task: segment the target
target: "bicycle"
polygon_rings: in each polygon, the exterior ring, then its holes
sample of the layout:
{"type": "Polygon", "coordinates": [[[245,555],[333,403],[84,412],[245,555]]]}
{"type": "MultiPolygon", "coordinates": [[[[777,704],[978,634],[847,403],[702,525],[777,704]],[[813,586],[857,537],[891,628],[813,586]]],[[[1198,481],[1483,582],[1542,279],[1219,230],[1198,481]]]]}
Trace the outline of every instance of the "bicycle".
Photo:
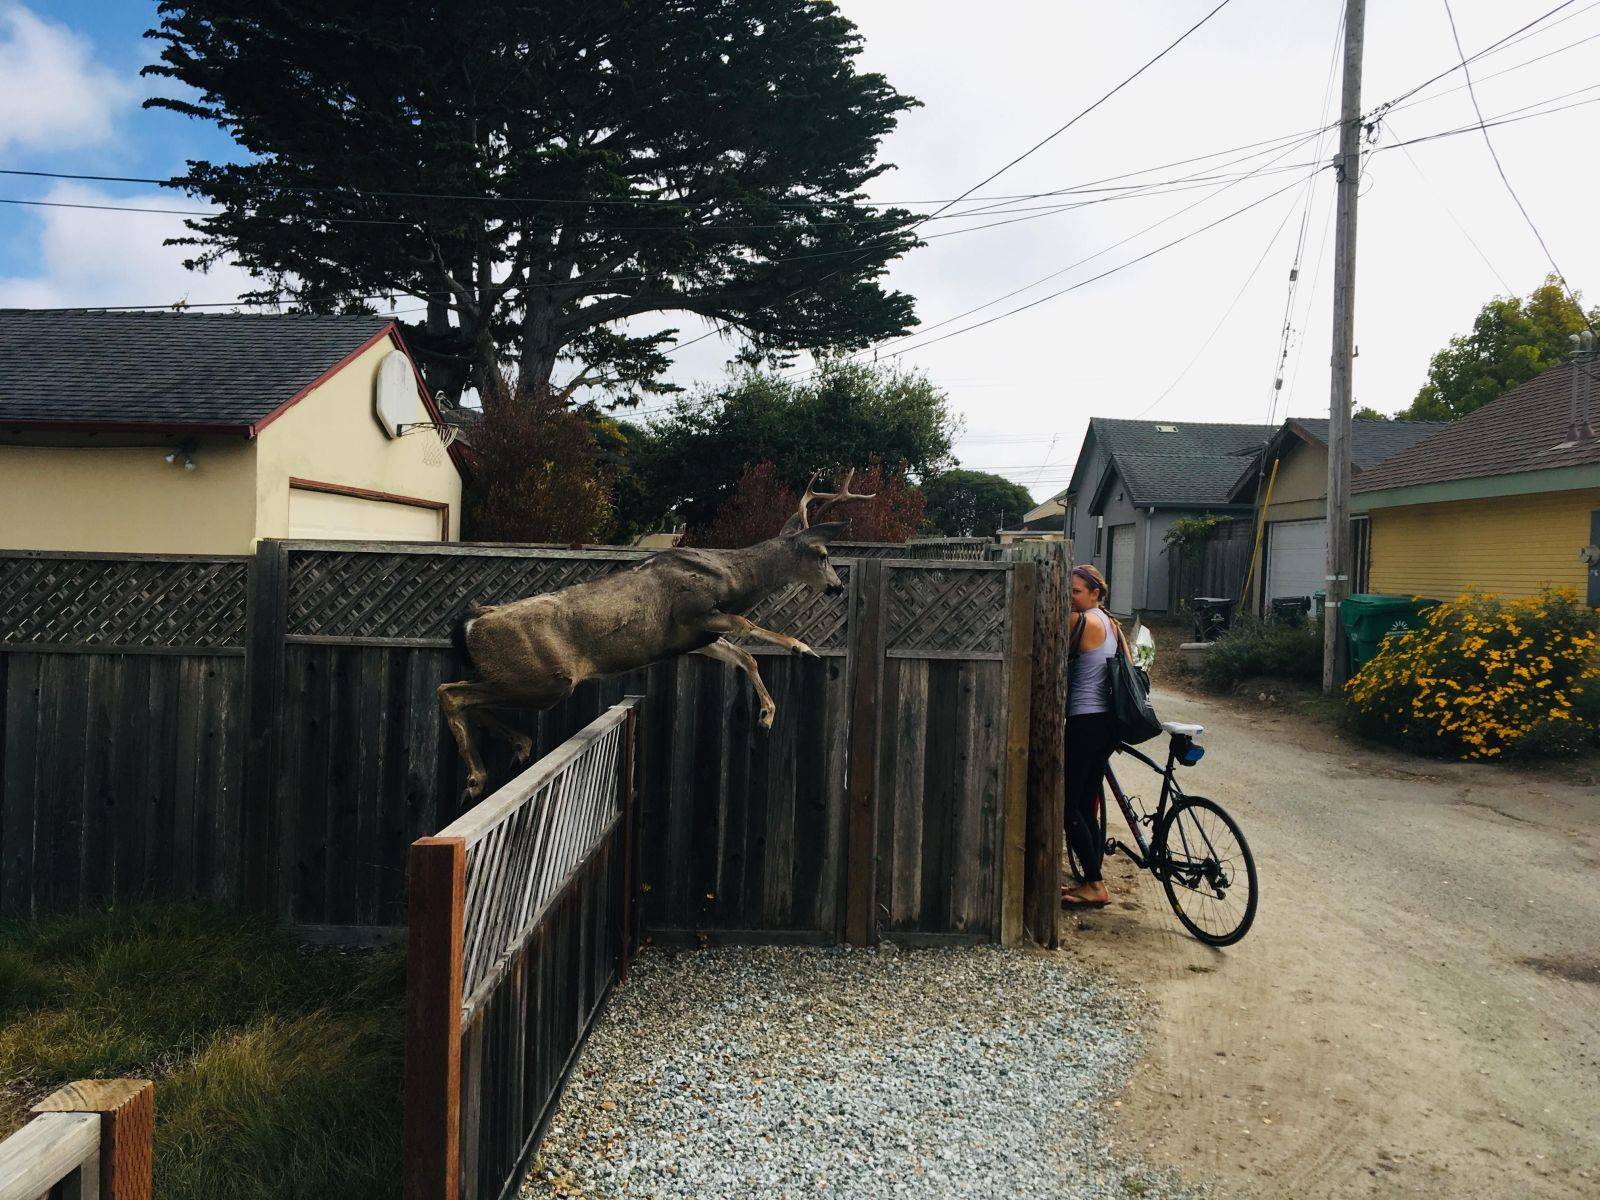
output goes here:
{"type": "MultiPolygon", "coordinates": [[[[1134,806],[1139,797],[1124,792],[1108,760],[1104,775],[1136,844],[1131,847],[1107,836],[1107,809],[1103,787],[1096,808],[1098,833],[1109,854],[1121,853],[1160,880],[1169,902],[1181,923],[1198,939],[1217,948],[1237,943],[1249,930],[1257,909],[1257,872],[1249,847],[1236,821],[1214,800],[1186,794],[1177,782],[1176,767],[1196,765],[1205,752],[1194,740],[1205,730],[1200,724],[1161,722],[1170,739],[1165,767],[1132,746],[1119,743],[1114,753],[1128,754],[1162,776],[1162,790],[1154,812],[1144,812],[1134,806]],[[1152,827],[1152,835],[1147,842],[1141,826],[1152,827]]],[[[1069,846],[1069,864],[1080,882],[1084,876],[1081,866],[1069,846]]]]}

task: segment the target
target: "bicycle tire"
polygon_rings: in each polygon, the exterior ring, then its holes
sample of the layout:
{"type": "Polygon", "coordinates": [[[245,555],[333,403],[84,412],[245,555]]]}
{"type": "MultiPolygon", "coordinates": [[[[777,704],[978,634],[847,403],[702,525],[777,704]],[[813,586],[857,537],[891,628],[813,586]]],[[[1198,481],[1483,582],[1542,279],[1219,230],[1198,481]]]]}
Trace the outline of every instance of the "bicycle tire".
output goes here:
{"type": "Polygon", "coordinates": [[[1219,948],[1237,943],[1249,931],[1256,914],[1259,896],[1256,867],[1247,842],[1237,822],[1219,805],[1206,797],[1186,796],[1169,809],[1155,833],[1153,855],[1168,901],[1181,923],[1200,941],[1219,948]],[[1241,907],[1226,904],[1242,879],[1249,892],[1241,907]],[[1237,848],[1227,854],[1217,848],[1222,839],[1211,832],[1220,826],[1237,848]],[[1208,918],[1216,915],[1220,907],[1229,918],[1215,924],[1199,919],[1202,913],[1208,918]],[[1176,852],[1170,841],[1176,837],[1176,852]]]}
{"type": "MultiPolygon", "coordinates": [[[[1096,800],[1097,834],[1103,847],[1107,840],[1106,822],[1107,818],[1107,807],[1105,799],[1105,789],[1102,784],[1096,800]]],[[[1076,882],[1082,884],[1085,880],[1085,873],[1076,852],[1072,847],[1070,840],[1067,840],[1067,855],[1069,868],[1076,882]]]]}

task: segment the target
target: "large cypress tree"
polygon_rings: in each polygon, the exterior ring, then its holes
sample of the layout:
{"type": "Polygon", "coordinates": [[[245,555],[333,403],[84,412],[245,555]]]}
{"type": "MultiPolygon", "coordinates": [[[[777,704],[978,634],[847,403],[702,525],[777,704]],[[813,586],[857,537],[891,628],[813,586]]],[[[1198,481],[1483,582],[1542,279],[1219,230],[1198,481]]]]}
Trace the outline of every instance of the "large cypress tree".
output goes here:
{"type": "Polygon", "coordinates": [[[240,162],[194,162],[174,185],[223,206],[221,215],[189,222],[196,267],[232,255],[262,281],[254,297],[325,311],[360,307],[367,296],[413,296],[427,302],[427,318],[407,328],[433,384],[451,397],[509,363],[530,389],[594,386],[619,399],[658,389],[675,331],[639,332],[651,314],[695,313],[736,330],[750,356],[815,347],[859,347],[911,327],[912,298],[879,283],[887,262],[916,245],[912,213],[863,204],[860,189],[883,170],[877,147],[912,100],[854,64],[861,38],[833,4],[812,0],[396,0],[377,6],[312,0],[162,0],[153,36],[165,45],[147,73],[185,83],[199,94],[153,97],[145,103],[218,123],[240,144],[240,162]]]}

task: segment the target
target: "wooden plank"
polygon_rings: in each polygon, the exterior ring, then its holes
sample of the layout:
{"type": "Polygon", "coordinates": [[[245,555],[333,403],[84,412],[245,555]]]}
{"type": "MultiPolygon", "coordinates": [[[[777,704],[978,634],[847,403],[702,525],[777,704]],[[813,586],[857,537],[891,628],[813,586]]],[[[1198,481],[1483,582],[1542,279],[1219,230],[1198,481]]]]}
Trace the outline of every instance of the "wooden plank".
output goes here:
{"type": "Polygon", "coordinates": [[[150,812],[141,785],[143,762],[157,752],[152,739],[153,732],[146,721],[151,663],[147,658],[129,657],[122,660],[121,701],[112,719],[118,735],[112,769],[115,791],[115,807],[112,823],[111,899],[117,903],[128,903],[141,896],[150,812]],[[138,729],[137,738],[128,734],[138,729]]]}
{"type": "Polygon", "coordinates": [[[1064,546],[1051,543],[1048,554],[1038,565],[1030,687],[1024,921],[1032,940],[1051,949],[1058,947],[1060,864],[1063,852],[1064,768],[1063,760],[1067,657],[1066,652],[1067,564],[1064,546]]]}
{"type": "Polygon", "coordinates": [[[857,591],[852,603],[854,676],[851,704],[851,734],[849,764],[849,829],[847,842],[845,939],[853,945],[869,945],[876,941],[876,921],[873,913],[877,790],[875,781],[878,744],[877,723],[883,652],[883,626],[882,615],[885,569],[881,561],[858,562],[851,574],[851,587],[857,591]]]}
{"type": "Polygon", "coordinates": [[[794,809],[789,866],[790,907],[788,928],[832,929],[831,890],[837,874],[829,868],[830,820],[834,812],[834,789],[830,771],[836,765],[830,754],[829,741],[835,722],[829,707],[834,695],[828,675],[838,669],[835,663],[797,660],[792,664],[799,684],[797,691],[797,756],[794,763],[794,809]]]}
{"type": "Polygon", "coordinates": [[[201,893],[196,848],[196,820],[201,752],[205,660],[187,657],[177,661],[177,682],[173,697],[177,726],[171,752],[172,820],[170,831],[173,894],[192,897],[201,893]]]}
{"type": "Polygon", "coordinates": [[[329,726],[328,776],[325,797],[326,850],[324,868],[326,904],[325,919],[331,923],[357,923],[357,885],[360,872],[358,858],[359,764],[360,744],[368,739],[361,723],[360,650],[349,648],[331,648],[326,712],[329,726]]]}
{"type": "Polygon", "coordinates": [[[95,1114],[100,1122],[99,1185],[105,1200],[150,1200],[152,1194],[154,1087],[148,1079],[84,1080],[58,1089],[31,1109],[35,1115],[45,1112],[95,1114]]]}
{"type": "Polygon", "coordinates": [[[177,768],[174,753],[176,745],[180,702],[176,694],[181,658],[149,660],[149,689],[146,696],[145,727],[150,731],[148,752],[143,763],[140,804],[144,817],[141,892],[147,895],[173,895],[175,838],[173,830],[175,795],[174,779],[177,768]]]}
{"type": "Polygon", "coordinates": [[[37,1200],[51,1190],[54,1185],[91,1160],[97,1169],[101,1119],[94,1114],[50,1112],[39,1115],[0,1145],[0,1200],[37,1200]]]}
{"type": "Polygon", "coordinates": [[[466,849],[461,838],[423,838],[413,843],[410,854],[408,921],[407,1002],[404,1062],[403,1140],[406,1154],[403,1194],[407,1200],[459,1200],[461,1145],[461,1011],[463,921],[466,849]]]}
{"type": "Polygon", "coordinates": [[[36,891],[42,911],[74,911],[77,907],[82,847],[81,771],[85,750],[85,715],[88,667],[92,659],[46,658],[42,675],[41,728],[42,740],[36,813],[42,853],[38,857],[48,874],[36,879],[36,891]]]}
{"type": "Polygon", "coordinates": [[[7,659],[3,725],[0,732],[5,738],[3,772],[0,776],[0,913],[7,917],[29,916],[33,912],[36,828],[35,823],[35,785],[39,735],[40,707],[39,657],[31,655],[9,655],[7,659]]]}
{"type": "Polygon", "coordinates": [[[1004,803],[1000,826],[1003,846],[1000,861],[1000,936],[1003,944],[1016,945],[1023,938],[1026,855],[1028,756],[1030,742],[1031,662],[1037,590],[1038,565],[1029,561],[1013,566],[1009,596],[1004,803]]]}
{"type": "Polygon", "coordinates": [[[799,759],[815,752],[811,744],[801,736],[805,720],[802,687],[802,664],[792,657],[767,668],[773,677],[771,689],[778,708],[773,729],[768,733],[766,802],[763,823],[757,827],[761,854],[762,927],[793,928],[794,924],[794,845],[799,759]]]}
{"type": "Polygon", "coordinates": [[[622,817],[620,848],[620,895],[615,906],[618,923],[618,970],[620,979],[626,983],[631,956],[632,934],[631,928],[633,872],[632,853],[636,799],[634,770],[638,721],[638,714],[636,708],[628,710],[623,736],[617,781],[622,817]]]}
{"type": "Polygon", "coordinates": [[[85,750],[82,762],[82,856],[77,907],[84,910],[101,908],[113,895],[116,800],[117,779],[114,762],[118,745],[134,739],[134,730],[116,727],[112,721],[121,710],[122,689],[128,660],[106,656],[87,658],[88,672],[85,723],[85,750]]]}
{"type": "Polygon", "coordinates": [[[355,731],[354,808],[354,860],[346,865],[352,880],[352,915],[346,919],[361,923],[375,923],[380,882],[380,812],[384,802],[384,780],[388,741],[393,727],[386,722],[390,652],[368,648],[356,649],[353,676],[358,724],[355,731]]]}
{"type": "Polygon", "coordinates": [[[884,761],[884,801],[888,817],[886,824],[892,834],[884,864],[888,885],[885,900],[891,926],[898,927],[914,922],[921,908],[921,862],[923,850],[923,797],[925,781],[929,662],[907,659],[885,666],[884,722],[891,749],[884,761]]]}
{"type": "Polygon", "coordinates": [[[485,1011],[476,1014],[461,1034],[460,1121],[460,1200],[476,1200],[482,1193],[480,1189],[484,1074],[485,1011]]]}
{"type": "Polygon", "coordinates": [[[280,831],[281,807],[280,742],[283,736],[285,655],[283,639],[285,621],[287,556],[281,540],[260,541],[250,565],[247,596],[240,804],[244,820],[240,835],[246,903],[262,914],[279,911],[279,881],[282,867],[280,831]]]}
{"type": "Polygon", "coordinates": [[[964,795],[965,763],[969,752],[960,723],[963,706],[960,693],[962,664],[946,661],[929,662],[928,695],[922,739],[925,759],[922,795],[922,848],[919,857],[921,903],[915,927],[924,932],[946,932],[952,928],[952,855],[961,848],[952,844],[957,834],[958,808],[964,795]]]}

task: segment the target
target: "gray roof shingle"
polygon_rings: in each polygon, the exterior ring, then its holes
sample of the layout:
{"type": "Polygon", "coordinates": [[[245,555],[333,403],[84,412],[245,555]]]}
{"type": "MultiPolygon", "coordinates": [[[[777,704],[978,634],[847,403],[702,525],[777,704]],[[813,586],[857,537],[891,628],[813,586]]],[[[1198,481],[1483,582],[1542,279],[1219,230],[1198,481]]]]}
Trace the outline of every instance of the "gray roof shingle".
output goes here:
{"type": "Polygon", "coordinates": [[[1229,494],[1242,475],[1253,467],[1255,459],[1248,456],[1224,456],[1206,457],[1195,454],[1152,454],[1120,453],[1115,456],[1115,464],[1128,488],[1129,502],[1136,505],[1153,504],[1229,504],[1229,494]]]}
{"type": "Polygon", "coordinates": [[[1097,436],[1110,454],[1119,458],[1124,454],[1187,455],[1210,457],[1249,454],[1261,448],[1276,432],[1277,426],[1265,425],[1093,418],[1092,423],[1097,436]]]}
{"type": "MultiPolygon", "coordinates": [[[[1358,493],[1433,483],[1582,465],[1600,465],[1600,438],[1590,438],[1566,445],[1574,366],[1563,364],[1551,368],[1464,417],[1441,426],[1437,432],[1356,477],[1351,488],[1358,493]]],[[[1594,384],[1593,393],[1600,396],[1600,384],[1594,384]]]]}
{"type": "Polygon", "coordinates": [[[375,315],[217,314],[0,309],[0,425],[8,421],[93,425],[249,427],[264,419],[391,324],[391,318],[375,315]]]}
{"type": "MultiPolygon", "coordinates": [[[[1360,471],[1369,470],[1443,428],[1447,422],[1415,421],[1385,421],[1357,420],[1351,422],[1351,455],[1353,466],[1360,471]]],[[[1327,442],[1329,419],[1325,418],[1291,418],[1291,424],[1298,426],[1325,447],[1327,442]]]]}

